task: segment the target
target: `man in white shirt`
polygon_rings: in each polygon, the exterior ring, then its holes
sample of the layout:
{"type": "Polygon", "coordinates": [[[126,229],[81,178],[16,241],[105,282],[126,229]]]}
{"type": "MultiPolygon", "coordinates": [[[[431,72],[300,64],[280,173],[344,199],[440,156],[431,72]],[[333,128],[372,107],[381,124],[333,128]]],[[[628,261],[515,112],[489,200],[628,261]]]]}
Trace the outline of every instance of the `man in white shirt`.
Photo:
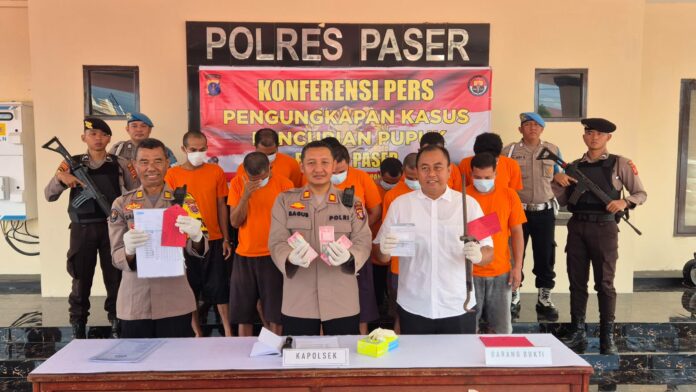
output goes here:
{"type": "MultiPolygon", "coordinates": [[[[449,188],[447,184],[450,174],[450,159],[448,151],[443,146],[431,145],[419,150],[417,158],[417,171],[421,189],[400,196],[391,205],[374,243],[379,244],[378,259],[387,262],[400,239],[393,232],[393,226],[401,224],[413,224],[415,235],[415,257],[399,257],[399,277],[397,299],[402,334],[441,334],[476,333],[475,296],[473,290],[465,310],[465,302],[467,295],[467,282],[466,259],[477,265],[486,265],[493,260],[493,242],[489,236],[478,242],[469,242],[465,244],[459,239],[463,232],[462,194],[449,188]]],[[[480,206],[472,197],[466,196],[467,220],[471,221],[483,216],[480,206]]]]}

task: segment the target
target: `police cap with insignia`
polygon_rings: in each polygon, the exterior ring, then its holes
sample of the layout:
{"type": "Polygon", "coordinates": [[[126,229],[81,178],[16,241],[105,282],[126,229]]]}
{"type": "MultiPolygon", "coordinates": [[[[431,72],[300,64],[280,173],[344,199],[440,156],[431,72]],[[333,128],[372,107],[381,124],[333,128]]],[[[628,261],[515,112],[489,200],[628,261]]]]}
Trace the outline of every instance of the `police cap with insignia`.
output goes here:
{"type": "Polygon", "coordinates": [[[587,118],[580,121],[584,126],[584,130],[594,130],[598,132],[607,133],[613,133],[616,129],[616,125],[608,120],[600,118],[587,118]]]}
{"type": "Polygon", "coordinates": [[[130,113],[127,113],[127,123],[129,124],[132,122],[136,121],[140,121],[144,123],[148,126],[151,127],[155,127],[149,117],[142,113],[138,112],[134,112],[130,113]]]}
{"type": "Polygon", "coordinates": [[[542,128],[545,127],[545,122],[542,117],[538,114],[533,112],[525,112],[520,114],[520,125],[521,125],[528,121],[534,121],[539,124],[542,128]]]}
{"type": "Polygon", "coordinates": [[[83,122],[84,130],[96,129],[100,130],[106,134],[110,136],[113,134],[108,124],[104,121],[98,118],[94,117],[85,117],[83,122]]]}

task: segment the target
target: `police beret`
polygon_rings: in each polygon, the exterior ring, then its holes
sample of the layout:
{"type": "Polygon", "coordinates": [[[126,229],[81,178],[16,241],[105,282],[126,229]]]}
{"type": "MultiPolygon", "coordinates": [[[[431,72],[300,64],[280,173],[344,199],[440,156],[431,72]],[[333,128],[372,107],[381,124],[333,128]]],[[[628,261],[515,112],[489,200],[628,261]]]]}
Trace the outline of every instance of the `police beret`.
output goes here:
{"type": "Polygon", "coordinates": [[[533,112],[526,112],[520,114],[520,124],[522,124],[528,121],[534,121],[538,123],[541,127],[545,127],[545,122],[542,117],[538,114],[533,112]]]}
{"type": "Polygon", "coordinates": [[[106,134],[110,136],[113,134],[108,124],[104,121],[98,118],[94,117],[84,117],[84,130],[92,129],[96,129],[100,130],[106,134]]]}
{"type": "Polygon", "coordinates": [[[604,133],[610,133],[616,131],[616,125],[608,120],[600,118],[587,118],[580,121],[584,126],[584,130],[593,130],[604,133]]]}
{"type": "Polygon", "coordinates": [[[150,127],[154,127],[154,126],[152,122],[149,117],[148,118],[145,114],[138,112],[133,112],[131,113],[127,113],[127,122],[128,124],[135,121],[141,121],[150,127]]]}

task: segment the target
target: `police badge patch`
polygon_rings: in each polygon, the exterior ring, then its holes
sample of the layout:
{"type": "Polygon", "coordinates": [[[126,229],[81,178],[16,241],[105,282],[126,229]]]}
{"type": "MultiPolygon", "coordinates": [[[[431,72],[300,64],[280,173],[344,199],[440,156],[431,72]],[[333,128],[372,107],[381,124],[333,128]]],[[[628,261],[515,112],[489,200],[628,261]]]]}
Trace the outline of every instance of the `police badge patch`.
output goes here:
{"type": "Polygon", "coordinates": [[[365,218],[365,214],[363,206],[361,201],[356,201],[354,205],[355,211],[357,216],[360,220],[364,220],[365,218]]]}
{"type": "Polygon", "coordinates": [[[116,209],[112,209],[111,212],[110,217],[109,219],[111,223],[115,223],[117,221],[118,217],[118,212],[116,209]]]}

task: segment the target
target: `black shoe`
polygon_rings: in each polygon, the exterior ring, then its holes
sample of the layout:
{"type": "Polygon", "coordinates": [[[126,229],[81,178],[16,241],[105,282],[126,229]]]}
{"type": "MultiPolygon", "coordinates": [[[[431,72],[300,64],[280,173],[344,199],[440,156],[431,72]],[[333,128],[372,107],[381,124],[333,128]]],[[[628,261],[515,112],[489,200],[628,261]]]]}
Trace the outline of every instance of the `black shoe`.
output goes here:
{"type": "Polygon", "coordinates": [[[609,323],[600,323],[600,354],[605,355],[618,355],[618,350],[614,340],[614,336],[613,332],[614,328],[614,323],[613,322],[609,323]]]}
{"type": "Polygon", "coordinates": [[[118,319],[112,319],[114,320],[110,320],[111,326],[110,335],[109,337],[113,339],[117,339],[121,336],[119,336],[120,332],[120,323],[118,319]]]}
{"type": "Polygon", "coordinates": [[[545,288],[539,288],[538,299],[536,306],[536,310],[539,315],[543,316],[546,320],[554,322],[558,320],[559,315],[557,310],[550,297],[551,289],[545,288]]]}
{"type": "Polygon", "coordinates": [[[72,339],[86,339],[86,323],[82,322],[78,322],[76,323],[72,323],[72,339]]]}
{"type": "Polygon", "coordinates": [[[574,318],[571,322],[570,329],[567,335],[560,339],[564,344],[577,353],[581,354],[584,353],[587,347],[587,338],[584,318],[574,318]]]}

